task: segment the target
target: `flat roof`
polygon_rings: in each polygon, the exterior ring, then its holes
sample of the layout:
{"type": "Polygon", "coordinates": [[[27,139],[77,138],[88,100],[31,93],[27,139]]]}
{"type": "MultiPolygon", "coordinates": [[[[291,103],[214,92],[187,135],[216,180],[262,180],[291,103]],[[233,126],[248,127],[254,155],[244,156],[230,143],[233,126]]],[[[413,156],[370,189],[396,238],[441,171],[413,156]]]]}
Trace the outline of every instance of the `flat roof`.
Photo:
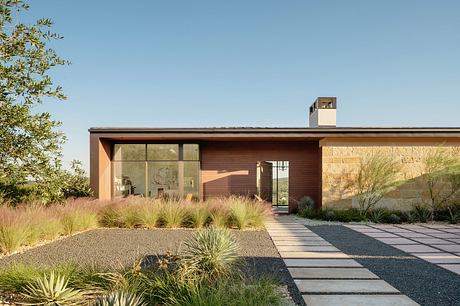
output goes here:
{"type": "Polygon", "coordinates": [[[169,128],[153,127],[92,127],[88,131],[95,136],[107,138],[145,138],[153,136],[165,139],[169,137],[176,139],[180,138],[189,139],[220,138],[224,139],[233,138],[250,139],[261,138],[266,139],[270,137],[284,139],[319,139],[327,137],[437,137],[460,138],[460,127],[320,127],[316,128],[298,127],[229,127],[187,128],[173,127],[169,128]]]}

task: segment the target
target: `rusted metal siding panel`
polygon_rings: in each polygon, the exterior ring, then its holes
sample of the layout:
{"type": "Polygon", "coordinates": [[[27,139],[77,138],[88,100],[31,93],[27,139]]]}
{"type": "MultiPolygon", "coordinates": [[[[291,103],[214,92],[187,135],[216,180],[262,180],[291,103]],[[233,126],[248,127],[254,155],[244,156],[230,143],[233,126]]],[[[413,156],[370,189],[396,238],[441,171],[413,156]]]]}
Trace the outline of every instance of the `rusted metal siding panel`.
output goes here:
{"type": "Polygon", "coordinates": [[[289,161],[289,177],[290,213],[295,210],[297,200],[306,195],[311,196],[317,203],[320,199],[320,166],[320,159],[319,146],[317,142],[202,142],[201,147],[201,168],[202,188],[204,198],[236,194],[252,196],[256,193],[256,167],[257,161],[269,161],[274,160],[289,161]]]}

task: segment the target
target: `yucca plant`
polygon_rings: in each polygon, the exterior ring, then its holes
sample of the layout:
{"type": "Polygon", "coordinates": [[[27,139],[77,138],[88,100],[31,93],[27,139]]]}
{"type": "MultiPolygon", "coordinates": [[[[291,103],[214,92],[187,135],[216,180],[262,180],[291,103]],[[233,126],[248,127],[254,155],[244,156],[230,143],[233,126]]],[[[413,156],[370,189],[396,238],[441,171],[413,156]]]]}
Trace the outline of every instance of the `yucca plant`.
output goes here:
{"type": "Polygon", "coordinates": [[[231,232],[227,229],[220,229],[211,227],[197,231],[193,236],[184,242],[185,249],[180,264],[180,275],[186,279],[193,279],[198,278],[213,279],[217,277],[229,275],[233,272],[238,260],[237,251],[238,249],[235,238],[231,232]]]}
{"type": "Polygon", "coordinates": [[[141,296],[135,295],[137,294],[121,291],[115,291],[102,296],[98,297],[93,305],[96,306],[141,306],[146,305],[141,296]]]}
{"type": "Polygon", "coordinates": [[[53,305],[57,306],[66,305],[77,305],[84,297],[84,292],[80,290],[71,288],[68,285],[68,279],[64,276],[62,276],[51,271],[48,277],[45,273],[42,277],[38,278],[26,285],[23,295],[28,301],[27,305],[53,305]]]}

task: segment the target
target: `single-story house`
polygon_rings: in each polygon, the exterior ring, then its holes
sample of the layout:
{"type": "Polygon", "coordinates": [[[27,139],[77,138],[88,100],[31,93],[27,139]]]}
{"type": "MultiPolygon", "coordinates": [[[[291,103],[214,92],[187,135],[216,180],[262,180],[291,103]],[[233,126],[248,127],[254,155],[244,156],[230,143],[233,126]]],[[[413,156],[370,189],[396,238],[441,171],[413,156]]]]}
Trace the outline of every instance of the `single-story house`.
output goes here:
{"type": "Polygon", "coordinates": [[[380,150],[396,156],[404,164],[404,177],[408,181],[382,200],[382,204],[389,208],[404,209],[426,196],[424,188],[417,180],[423,155],[428,151],[443,145],[454,154],[460,154],[460,128],[382,128],[336,127],[336,97],[319,97],[309,109],[310,127],[239,127],[217,128],[132,128],[108,127],[90,128],[90,182],[96,197],[103,199],[133,195],[156,197],[165,195],[201,199],[235,194],[260,197],[276,206],[285,206],[291,213],[296,210],[298,200],[309,195],[319,207],[346,208],[356,205],[352,195],[344,189],[344,178],[359,167],[361,159],[374,150],[380,150]]]}

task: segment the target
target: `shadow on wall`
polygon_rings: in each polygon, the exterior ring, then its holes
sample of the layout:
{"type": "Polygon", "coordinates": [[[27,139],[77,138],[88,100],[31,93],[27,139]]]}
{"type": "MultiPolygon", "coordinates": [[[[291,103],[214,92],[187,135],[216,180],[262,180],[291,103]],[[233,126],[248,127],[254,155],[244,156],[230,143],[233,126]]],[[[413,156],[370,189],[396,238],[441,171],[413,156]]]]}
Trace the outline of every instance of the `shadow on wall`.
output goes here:
{"type": "MultiPolygon", "coordinates": [[[[377,203],[376,208],[384,208],[404,211],[413,209],[414,205],[425,203],[430,201],[428,187],[423,174],[414,178],[403,180],[403,182],[400,186],[389,192],[377,203]]],[[[338,209],[358,208],[359,206],[356,196],[356,191],[353,187],[354,174],[344,171],[343,171],[333,179],[334,184],[328,187],[323,187],[323,208],[338,209]]],[[[460,194],[458,199],[460,200],[460,194]]]]}

